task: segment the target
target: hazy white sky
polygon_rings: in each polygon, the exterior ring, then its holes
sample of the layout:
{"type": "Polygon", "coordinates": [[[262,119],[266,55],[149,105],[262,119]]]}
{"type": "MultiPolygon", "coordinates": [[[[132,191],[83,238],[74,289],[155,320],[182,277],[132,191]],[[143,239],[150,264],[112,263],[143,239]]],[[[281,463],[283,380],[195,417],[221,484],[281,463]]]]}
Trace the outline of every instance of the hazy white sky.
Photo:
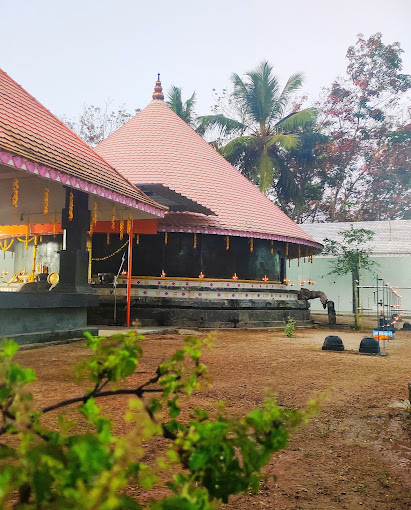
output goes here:
{"type": "Polygon", "coordinates": [[[399,41],[403,49],[404,72],[411,73],[411,0],[405,0],[296,0],[288,2],[273,0],[150,0],[0,0],[0,67],[54,113],[58,115],[76,115],[84,102],[100,106],[108,96],[119,104],[124,102],[131,109],[145,107],[150,100],[157,72],[161,73],[163,88],[167,89],[171,84],[183,87],[183,98],[197,90],[199,114],[207,114],[212,103],[212,88],[220,90],[228,85],[231,72],[243,73],[253,68],[263,59],[268,59],[284,83],[290,74],[299,71],[306,75],[305,91],[316,99],[322,86],[330,84],[336,75],[344,73],[346,66],[345,56],[348,46],[355,43],[357,33],[368,35],[382,31],[384,43],[399,41]]]}

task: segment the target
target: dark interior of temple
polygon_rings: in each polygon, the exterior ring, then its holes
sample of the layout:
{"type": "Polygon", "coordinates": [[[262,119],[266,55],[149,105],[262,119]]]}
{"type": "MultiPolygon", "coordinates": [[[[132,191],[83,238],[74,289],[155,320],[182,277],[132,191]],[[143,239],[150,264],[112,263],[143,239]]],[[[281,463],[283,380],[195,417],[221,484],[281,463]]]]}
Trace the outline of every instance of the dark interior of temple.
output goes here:
{"type": "MultiPolygon", "coordinates": [[[[139,235],[139,245],[135,235],[133,241],[133,269],[132,274],[136,276],[161,276],[163,269],[168,277],[177,277],[198,278],[201,272],[207,278],[231,279],[235,273],[241,280],[261,280],[266,275],[270,281],[282,281],[285,277],[285,243],[261,239],[253,239],[230,236],[228,250],[226,236],[206,234],[198,234],[194,240],[194,234],[182,233],[160,233],[156,235],[139,235]]],[[[118,234],[110,234],[110,244],[107,244],[107,236],[102,234],[94,234],[93,239],[93,258],[102,258],[113,253],[127,242],[127,235],[121,240],[118,234]]],[[[123,249],[118,254],[101,261],[92,261],[92,273],[117,273],[120,267],[123,249]]]]}

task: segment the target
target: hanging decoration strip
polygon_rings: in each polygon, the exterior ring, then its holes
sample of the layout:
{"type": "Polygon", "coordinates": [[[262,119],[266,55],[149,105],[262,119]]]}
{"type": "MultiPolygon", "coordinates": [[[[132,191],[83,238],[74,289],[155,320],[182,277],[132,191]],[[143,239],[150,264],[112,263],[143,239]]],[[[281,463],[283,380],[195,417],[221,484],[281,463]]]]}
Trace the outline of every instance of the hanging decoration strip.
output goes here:
{"type": "Polygon", "coordinates": [[[111,244],[110,243],[110,233],[107,233],[106,242],[107,245],[111,244]]]}
{"type": "Polygon", "coordinates": [[[197,247],[197,235],[198,234],[194,233],[193,248],[196,249],[197,247]]]}
{"type": "Polygon", "coordinates": [[[116,212],[116,210],[114,206],[113,205],[112,212],[111,225],[111,229],[114,230],[115,228],[116,212]]]}
{"type": "Polygon", "coordinates": [[[286,258],[287,259],[288,259],[289,251],[289,244],[287,241],[285,250],[286,258]]]}
{"type": "Polygon", "coordinates": [[[128,217],[127,222],[127,234],[130,235],[132,226],[132,221],[130,217],[128,217]]]}
{"type": "Polygon", "coordinates": [[[118,253],[128,245],[129,241],[128,239],[121,247],[112,253],[104,257],[98,258],[93,258],[90,260],[95,261],[102,261],[112,257],[118,253]]]}
{"type": "Polygon", "coordinates": [[[27,235],[26,238],[22,239],[18,237],[16,239],[20,242],[27,244],[28,244],[32,241],[34,240],[34,236],[30,238],[27,238],[27,235]]]}
{"type": "Polygon", "coordinates": [[[53,225],[53,236],[55,239],[57,232],[57,224],[56,219],[53,225]]]}
{"type": "Polygon", "coordinates": [[[49,214],[48,213],[49,207],[49,188],[46,187],[44,193],[43,213],[45,215],[49,214]]]}
{"type": "Polygon", "coordinates": [[[12,204],[12,206],[17,207],[18,203],[18,197],[19,183],[18,179],[14,179],[13,184],[12,204]]]}
{"type": "Polygon", "coordinates": [[[253,253],[254,247],[254,240],[252,236],[250,239],[250,252],[253,253]]]}
{"type": "Polygon", "coordinates": [[[36,260],[37,252],[38,240],[37,236],[34,236],[34,246],[33,255],[32,270],[28,278],[29,283],[30,281],[33,282],[36,269],[36,260]]]}
{"type": "Polygon", "coordinates": [[[270,250],[271,254],[274,254],[274,242],[275,241],[271,240],[270,245],[271,245],[270,250]]]}
{"type": "Polygon", "coordinates": [[[69,221],[72,221],[73,217],[74,203],[74,196],[72,191],[71,190],[69,197],[69,204],[68,217],[69,221]]]}
{"type": "Polygon", "coordinates": [[[140,234],[137,234],[136,237],[136,244],[139,245],[140,243],[140,234]]]}
{"type": "Polygon", "coordinates": [[[228,235],[226,235],[226,250],[229,250],[230,246],[230,240],[228,235]]]}
{"type": "Polygon", "coordinates": [[[168,232],[165,232],[164,239],[164,245],[167,245],[168,241],[168,232]]]}
{"type": "Polygon", "coordinates": [[[12,244],[13,245],[15,238],[11,239],[10,244],[7,245],[7,239],[6,241],[5,239],[3,244],[0,240],[0,246],[1,250],[6,251],[11,248],[12,244]]]}
{"type": "Polygon", "coordinates": [[[96,225],[97,221],[97,202],[95,202],[93,206],[90,225],[90,234],[92,237],[94,230],[94,226],[96,225]]]}
{"type": "Polygon", "coordinates": [[[124,219],[120,220],[119,226],[120,240],[122,240],[124,235],[124,220],[122,220],[124,219]]]}
{"type": "Polygon", "coordinates": [[[301,245],[298,245],[298,267],[300,267],[301,250],[301,245]]]}

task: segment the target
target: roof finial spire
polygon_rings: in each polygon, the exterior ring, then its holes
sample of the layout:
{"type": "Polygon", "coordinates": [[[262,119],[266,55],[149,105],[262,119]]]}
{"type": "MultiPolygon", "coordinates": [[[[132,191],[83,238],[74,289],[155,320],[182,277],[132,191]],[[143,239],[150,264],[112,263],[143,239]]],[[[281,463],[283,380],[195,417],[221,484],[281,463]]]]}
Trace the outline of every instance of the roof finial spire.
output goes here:
{"type": "Polygon", "coordinates": [[[160,100],[164,100],[164,96],[162,90],[163,90],[161,84],[160,77],[160,73],[158,73],[158,78],[155,85],[154,92],[152,98],[155,99],[160,100]]]}

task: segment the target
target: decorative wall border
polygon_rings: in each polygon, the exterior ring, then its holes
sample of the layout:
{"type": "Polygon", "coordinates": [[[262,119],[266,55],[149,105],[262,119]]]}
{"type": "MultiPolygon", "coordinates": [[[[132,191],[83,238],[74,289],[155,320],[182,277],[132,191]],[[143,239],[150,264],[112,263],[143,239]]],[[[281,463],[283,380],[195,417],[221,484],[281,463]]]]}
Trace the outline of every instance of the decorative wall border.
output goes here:
{"type": "Polygon", "coordinates": [[[139,210],[147,212],[161,218],[165,216],[165,211],[144,203],[103,187],[79,178],[40,164],[36,162],[27,159],[21,156],[15,155],[0,149],[0,161],[6,165],[14,167],[35,175],[39,175],[40,177],[52,180],[79,190],[111,200],[139,210]]]}
{"type": "MultiPolygon", "coordinates": [[[[217,291],[200,289],[196,290],[160,289],[145,289],[131,288],[131,297],[174,298],[185,300],[245,300],[282,301],[296,301],[298,298],[297,294],[287,293],[287,291],[281,293],[259,292],[235,291],[227,291],[221,290],[217,291]]],[[[114,295],[114,291],[112,287],[101,287],[96,289],[99,296],[108,297],[114,295]]],[[[124,288],[117,288],[116,293],[117,296],[126,296],[127,290],[124,288]]]]}

